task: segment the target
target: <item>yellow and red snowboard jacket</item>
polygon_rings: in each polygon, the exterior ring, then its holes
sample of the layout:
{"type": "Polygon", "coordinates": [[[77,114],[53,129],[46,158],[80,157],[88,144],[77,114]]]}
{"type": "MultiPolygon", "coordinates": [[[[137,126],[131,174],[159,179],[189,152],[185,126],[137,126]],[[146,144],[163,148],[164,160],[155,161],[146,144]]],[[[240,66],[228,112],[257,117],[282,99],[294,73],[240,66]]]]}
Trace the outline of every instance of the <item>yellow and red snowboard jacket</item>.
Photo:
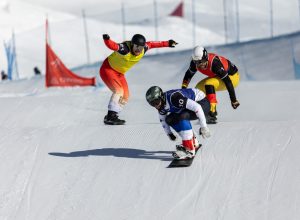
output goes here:
{"type": "Polygon", "coordinates": [[[122,43],[117,43],[110,39],[106,39],[108,40],[104,40],[106,46],[110,49],[114,51],[111,55],[108,56],[108,61],[112,69],[122,74],[124,74],[131,68],[140,61],[140,59],[144,56],[147,51],[154,48],[169,47],[169,41],[152,41],[146,42],[146,43],[141,54],[137,56],[132,53],[132,46],[131,41],[126,41],[122,43]]]}

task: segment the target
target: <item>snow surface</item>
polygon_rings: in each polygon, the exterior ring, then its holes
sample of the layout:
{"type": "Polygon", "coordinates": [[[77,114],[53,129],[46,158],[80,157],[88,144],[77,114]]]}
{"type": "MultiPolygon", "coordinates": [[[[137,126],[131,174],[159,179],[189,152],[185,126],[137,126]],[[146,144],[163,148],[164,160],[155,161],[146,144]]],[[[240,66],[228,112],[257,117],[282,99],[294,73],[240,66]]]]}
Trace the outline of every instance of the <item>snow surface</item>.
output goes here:
{"type": "MultiPolygon", "coordinates": [[[[165,134],[158,120],[157,112],[145,102],[144,94],[149,87],[156,84],[161,86],[164,90],[177,88],[182,78],[177,71],[165,71],[164,63],[169,60],[169,56],[161,54],[154,64],[151,57],[145,58],[127,74],[131,95],[130,101],[120,116],[128,121],[125,126],[105,126],[102,122],[111,93],[105,88],[56,88],[44,89],[44,77],[37,77],[27,80],[0,83],[0,144],[0,157],[2,165],[0,169],[0,219],[9,220],[30,220],[51,219],[62,220],[102,219],[106,220],[125,219],[131,220],[150,219],[177,220],[181,219],[234,220],[246,219],[298,220],[300,215],[300,179],[299,144],[300,116],[299,107],[300,81],[241,82],[236,92],[241,105],[236,111],[231,108],[227,92],[218,92],[219,104],[219,124],[209,126],[213,136],[207,140],[199,139],[203,145],[191,168],[175,169],[166,168],[171,160],[171,153],[175,148],[175,142],[171,142],[165,134]],[[144,72],[139,71],[142,66],[148,69],[144,72]]],[[[182,68],[182,62],[176,62],[172,65],[178,69],[182,68]]],[[[194,130],[198,131],[199,125],[193,124],[194,130]]],[[[193,87],[199,79],[190,82],[193,87]]]]}
{"type": "MultiPolygon", "coordinates": [[[[131,95],[129,102],[120,117],[127,120],[126,126],[105,126],[102,121],[107,109],[110,92],[106,87],[64,88],[55,88],[45,89],[43,76],[13,81],[0,81],[0,162],[0,220],[114,220],[118,219],[135,220],[161,219],[166,220],[194,220],[198,219],[215,220],[298,220],[300,215],[300,153],[299,146],[300,114],[299,110],[300,81],[287,81],[293,78],[291,63],[280,60],[280,55],[290,60],[291,54],[290,48],[299,47],[297,36],[240,45],[214,47],[217,51],[230,56],[235,63],[242,64],[236,57],[242,51],[251,62],[253,68],[257,62],[257,48],[263,48],[266,56],[266,66],[253,79],[262,81],[248,81],[244,71],[245,66],[241,65],[242,81],[236,90],[237,97],[242,105],[236,110],[232,110],[227,92],[218,93],[219,124],[209,126],[213,136],[207,140],[199,139],[203,145],[190,168],[176,169],[166,169],[171,160],[171,153],[175,148],[175,142],[171,142],[166,136],[158,120],[157,112],[146,103],[144,94],[151,85],[159,85],[165,90],[179,87],[190,57],[189,51],[178,52],[187,48],[181,42],[176,49],[165,49],[176,53],[147,56],[126,75],[131,95]],[[285,45],[294,40],[296,44],[285,49],[285,45]],[[269,74],[273,67],[277,81],[269,74]]],[[[80,61],[76,52],[82,47],[79,43],[82,34],[73,34],[79,31],[79,23],[69,14],[60,14],[57,19],[62,19],[51,27],[52,46],[68,67],[81,65],[85,61],[80,61]]],[[[44,43],[43,26],[17,34],[17,45],[25,49],[18,53],[37,63],[43,63],[44,55],[40,47],[44,43]]],[[[92,37],[102,51],[93,60],[100,60],[110,53],[99,40],[99,35],[106,31],[121,40],[121,30],[119,25],[107,22],[106,26],[104,21],[92,37]]],[[[22,76],[31,76],[31,63],[22,61],[25,69],[22,76]]],[[[175,25],[173,32],[181,30],[175,39],[183,39],[184,29],[175,25]]],[[[220,35],[208,33],[212,37],[211,43],[222,42],[220,35]]],[[[138,30],[146,31],[145,27],[133,23],[132,33],[138,30]]],[[[202,77],[197,73],[190,84],[194,86],[202,77]]],[[[161,37],[167,39],[175,34],[166,32],[161,37]]],[[[0,7],[7,11],[5,1],[0,1],[0,7]]],[[[198,132],[199,124],[193,123],[194,131],[198,132]]],[[[163,18],[168,25],[174,22],[163,18]]],[[[191,24],[176,20],[186,26],[191,24]]],[[[284,7],[292,3],[287,1],[284,7]]]]}

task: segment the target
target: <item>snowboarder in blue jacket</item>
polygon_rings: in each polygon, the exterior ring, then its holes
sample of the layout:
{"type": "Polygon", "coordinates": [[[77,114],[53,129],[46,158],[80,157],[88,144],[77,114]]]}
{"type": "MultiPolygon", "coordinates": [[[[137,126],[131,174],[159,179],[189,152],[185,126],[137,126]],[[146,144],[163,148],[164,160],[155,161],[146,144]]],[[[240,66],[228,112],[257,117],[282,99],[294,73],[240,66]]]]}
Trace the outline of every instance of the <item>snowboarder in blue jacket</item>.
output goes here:
{"type": "Polygon", "coordinates": [[[204,139],[210,137],[210,132],[207,126],[205,114],[206,116],[210,110],[210,104],[204,93],[198,89],[194,88],[186,89],[177,89],[164,92],[159,86],[151,86],[146,93],[146,99],[151,106],[155,107],[158,111],[160,120],[165,132],[172,141],[176,141],[176,137],[171,130],[170,126],[177,132],[182,139],[182,145],[177,145],[176,150],[173,154],[173,158],[180,159],[193,158],[195,155],[195,151],[199,144],[194,134],[190,120],[199,120],[200,126],[199,132],[204,139]]]}

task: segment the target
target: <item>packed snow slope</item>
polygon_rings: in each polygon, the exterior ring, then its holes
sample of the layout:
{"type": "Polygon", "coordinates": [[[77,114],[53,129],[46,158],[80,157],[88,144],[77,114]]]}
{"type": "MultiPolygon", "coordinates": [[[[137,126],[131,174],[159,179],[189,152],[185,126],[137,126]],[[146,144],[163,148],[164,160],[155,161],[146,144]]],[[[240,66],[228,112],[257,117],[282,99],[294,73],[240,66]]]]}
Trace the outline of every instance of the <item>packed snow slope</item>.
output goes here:
{"type": "MultiPolygon", "coordinates": [[[[144,97],[146,90],[153,85],[159,85],[165,90],[179,87],[189,59],[181,59],[180,54],[166,55],[146,57],[127,74],[131,95],[130,100],[120,117],[126,119],[127,124],[123,126],[105,126],[102,121],[107,109],[110,93],[107,88],[44,88],[44,77],[0,83],[0,161],[0,219],[9,220],[117,220],[150,220],[154,219],[173,220],[193,220],[197,219],[216,220],[287,220],[299,220],[300,190],[300,135],[300,114],[299,110],[300,81],[242,81],[236,91],[241,106],[236,110],[232,110],[227,92],[218,93],[219,124],[209,126],[212,134],[211,138],[204,140],[198,136],[203,146],[198,153],[192,166],[188,168],[174,169],[167,168],[176,143],[169,140],[165,134],[158,120],[157,112],[147,104],[144,97]]],[[[196,74],[190,85],[194,86],[201,78],[200,74],[196,74]]],[[[193,123],[194,131],[198,132],[199,124],[193,123]]]]}

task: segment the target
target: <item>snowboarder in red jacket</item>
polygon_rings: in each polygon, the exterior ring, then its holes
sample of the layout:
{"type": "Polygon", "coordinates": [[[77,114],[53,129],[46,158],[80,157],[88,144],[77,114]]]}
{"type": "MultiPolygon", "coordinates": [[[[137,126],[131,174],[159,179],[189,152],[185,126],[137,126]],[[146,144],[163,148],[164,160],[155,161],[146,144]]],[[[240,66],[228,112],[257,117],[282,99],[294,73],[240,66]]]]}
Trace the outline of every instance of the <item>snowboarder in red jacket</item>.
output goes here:
{"type": "Polygon", "coordinates": [[[104,119],[104,124],[115,125],[121,125],[125,123],[125,120],[119,119],[118,115],[128,101],[129,96],[129,92],[127,82],[125,77],[125,73],[136,64],[137,64],[147,51],[154,48],[169,47],[173,47],[177,44],[174,40],[162,41],[147,41],[143,35],[139,34],[135,34],[130,41],[126,41],[122,43],[117,43],[110,39],[110,35],[104,33],[103,37],[105,45],[114,52],[105,59],[100,69],[100,76],[103,81],[112,92],[113,93],[109,102],[108,107],[108,112],[104,119]]]}

